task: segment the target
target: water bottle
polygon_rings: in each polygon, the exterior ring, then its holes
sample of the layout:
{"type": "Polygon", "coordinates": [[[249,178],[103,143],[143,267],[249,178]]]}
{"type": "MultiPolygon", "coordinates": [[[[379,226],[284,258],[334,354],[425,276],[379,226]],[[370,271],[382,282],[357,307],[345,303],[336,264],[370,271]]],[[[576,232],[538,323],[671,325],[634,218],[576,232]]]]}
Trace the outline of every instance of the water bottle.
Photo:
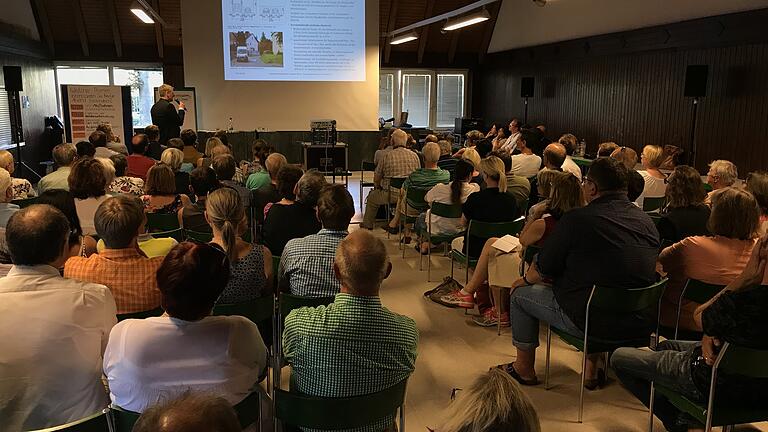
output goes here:
{"type": "Polygon", "coordinates": [[[584,157],[586,150],[586,143],[584,139],[582,139],[578,145],[577,154],[580,157],[584,157]]]}
{"type": "Polygon", "coordinates": [[[233,122],[233,118],[231,117],[229,117],[228,122],[228,131],[230,132],[234,131],[233,122]]]}

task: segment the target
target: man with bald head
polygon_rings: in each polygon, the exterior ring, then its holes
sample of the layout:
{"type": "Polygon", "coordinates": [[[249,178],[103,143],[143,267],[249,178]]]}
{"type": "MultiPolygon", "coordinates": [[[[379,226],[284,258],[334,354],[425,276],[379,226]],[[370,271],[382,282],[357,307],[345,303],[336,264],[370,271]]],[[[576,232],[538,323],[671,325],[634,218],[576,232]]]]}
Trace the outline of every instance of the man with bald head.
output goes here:
{"type": "Polygon", "coordinates": [[[551,143],[544,148],[543,158],[544,168],[557,171],[562,171],[561,167],[566,158],[566,149],[562,144],[558,143],[551,143]]]}
{"type": "Polygon", "coordinates": [[[6,242],[14,265],[6,277],[0,279],[0,338],[3,342],[0,358],[0,416],[3,420],[3,430],[37,430],[71,422],[100,411],[108,405],[109,399],[102,383],[102,359],[110,331],[116,321],[116,306],[112,295],[106,286],[62,278],[58,271],[69,257],[69,224],[65,215],[54,207],[46,205],[33,205],[15,212],[6,225],[6,242]]]}
{"type": "MultiPolygon", "coordinates": [[[[283,336],[283,349],[286,361],[292,366],[292,388],[307,395],[337,398],[370,394],[391,387],[408,378],[414,369],[417,352],[418,332],[414,321],[410,318],[391,312],[381,304],[379,293],[383,280],[387,278],[392,269],[384,243],[365,230],[358,230],[348,235],[338,246],[333,266],[335,274],[341,285],[341,290],[331,305],[294,310],[287,316],[283,336]]],[[[389,416],[357,431],[381,431],[393,424],[393,416],[389,416]]]]}

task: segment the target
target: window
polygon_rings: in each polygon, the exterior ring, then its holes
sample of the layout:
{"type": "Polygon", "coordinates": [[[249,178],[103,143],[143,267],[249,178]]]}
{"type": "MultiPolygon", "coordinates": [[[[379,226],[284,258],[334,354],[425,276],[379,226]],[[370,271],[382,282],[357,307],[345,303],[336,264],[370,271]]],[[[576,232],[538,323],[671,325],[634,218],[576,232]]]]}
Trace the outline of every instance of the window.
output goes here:
{"type": "Polygon", "coordinates": [[[10,112],[8,100],[4,87],[0,87],[0,146],[6,145],[10,145],[12,141],[12,136],[10,118],[10,112]]]}
{"type": "Polygon", "coordinates": [[[151,124],[151,117],[150,110],[155,101],[154,88],[159,87],[163,82],[163,74],[161,68],[153,65],[133,67],[129,66],[91,66],[87,64],[79,64],[77,65],[62,65],[56,66],[57,93],[60,103],[60,112],[64,112],[61,104],[60,85],[64,84],[77,85],[108,85],[131,86],[131,92],[133,127],[143,127],[151,124]]]}
{"type": "Polygon", "coordinates": [[[395,70],[380,70],[379,115],[386,120],[393,117],[398,118],[399,112],[408,112],[408,123],[417,128],[444,129],[453,128],[456,118],[468,115],[465,104],[468,98],[466,85],[467,71],[395,70]]]}

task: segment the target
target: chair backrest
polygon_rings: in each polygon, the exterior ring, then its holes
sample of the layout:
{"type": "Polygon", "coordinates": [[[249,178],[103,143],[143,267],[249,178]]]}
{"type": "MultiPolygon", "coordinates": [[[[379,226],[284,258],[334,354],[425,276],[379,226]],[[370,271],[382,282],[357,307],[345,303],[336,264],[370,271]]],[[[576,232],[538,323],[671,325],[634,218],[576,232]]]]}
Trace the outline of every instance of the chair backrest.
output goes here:
{"type": "Polygon", "coordinates": [[[157,317],[163,315],[164,311],[161,307],[159,307],[149,310],[122,314],[118,314],[117,317],[118,322],[122,321],[126,319],[142,319],[150,317],[157,317]]]}
{"type": "Polygon", "coordinates": [[[515,236],[521,232],[526,218],[522,217],[522,216],[512,221],[506,222],[484,222],[476,220],[470,220],[468,225],[467,236],[479,237],[486,239],[493,237],[502,237],[507,234],[515,236]]]}
{"type": "Polygon", "coordinates": [[[430,189],[423,188],[409,187],[406,191],[406,201],[409,207],[416,209],[426,209],[428,205],[425,201],[424,197],[430,189]]]}
{"type": "Polygon", "coordinates": [[[361,171],[375,171],[376,166],[374,162],[366,161],[362,161],[361,166],[361,171]]]}
{"type": "Polygon", "coordinates": [[[645,197],[643,201],[643,211],[653,211],[658,210],[662,208],[667,197],[645,197]]]}
{"type": "Polygon", "coordinates": [[[240,402],[235,405],[234,408],[241,426],[244,430],[248,426],[259,420],[260,408],[260,394],[258,390],[252,393],[240,402]]]}
{"type": "Polygon", "coordinates": [[[177,213],[147,213],[147,230],[151,232],[154,231],[171,231],[180,228],[177,213]]]}
{"type": "Polygon", "coordinates": [[[330,398],[314,397],[281,390],[275,390],[275,417],[284,423],[305,428],[333,430],[341,429],[358,428],[371,424],[390,415],[396,414],[398,408],[403,406],[406,392],[407,379],[396,385],[376,393],[360,396],[344,398],[330,398]]]}
{"type": "Polygon", "coordinates": [[[279,300],[279,304],[280,314],[284,322],[285,317],[294,309],[305,307],[315,307],[323,305],[327,305],[333,303],[336,297],[308,297],[298,296],[286,293],[280,293],[279,300]]]}
{"type": "Polygon", "coordinates": [[[36,203],[39,199],[38,197],[30,197],[32,198],[20,199],[11,201],[12,204],[17,204],[20,208],[24,208],[32,205],[36,203]]]}
{"type": "Polygon", "coordinates": [[[185,230],[185,234],[187,238],[199,242],[204,243],[208,243],[213,239],[213,234],[211,233],[202,232],[190,230],[185,230]]]}
{"type": "Polygon", "coordinates": [[[406,179],[406,177],[393,177],[389,179],[389,187],[391,188],[398,189],[402,188],[403,185],[406,179]]]}
{"type": "Polygon", "coordinates": [[[140,416],[140,413],[129,411],[113,405],[109,410],[114,428],[111,432],[131,432],[135,424],[138,420],[140,416]]]}
{"type": "Polygon", "coordinates": [[[689,279],[686,284],[683,295],[683,298],[701,304],[705,303],[713,297],[725,287],[725,285],[710,284],[694,279],[689,279]]]}
{"type": "Polygon", "coordinates": [[[448,218],[453,218],[457,219],[462,217],[462,208],[461,204],[446,204],[434,201],[431,205],[431,214],[437,216],[448,218]]]}
{"type": "Polygon", "coordinates": [[[630,288],[626,289],[595,286],[587,306],[621,313],[629,313],[641,311],[653,307],[657,307],[660,299],[663,294],[669,279],[665,278],[649,286],[640,288],[630,288]]]}
{"type": "Polygon", "coordinates": [[[768,350],[760,350],[743,347],[731,344],[726,342],[722,349],[723,358],[720,362],[718,369],[726,372],[752,378],[768,378],[768,350]]]}
{"type": "Polygon", "coordinates": [[[109,431],[109,424],[107,410],[103,411],[79,420],[74,421],[66,424],[34,431],[35,432],[104,432],[109,431]]]}
{"type": "Polygon", "coordinates": [[[221,316],[222,315],[237,315],[245,317],[255,323],[259,323],[271,319],[274,311],[274,299],[272,295],[267,295],[251,301],[231,304],[218,304],[213,307],[213,315],[221,316]]]}
{"type": "Polygon", "coordinates": [[[158,232],[152,232],[151,235],[154,238],[172,238],[180,242],[184,240],[184,231],[180,228],[170,230],[158,232]]]}

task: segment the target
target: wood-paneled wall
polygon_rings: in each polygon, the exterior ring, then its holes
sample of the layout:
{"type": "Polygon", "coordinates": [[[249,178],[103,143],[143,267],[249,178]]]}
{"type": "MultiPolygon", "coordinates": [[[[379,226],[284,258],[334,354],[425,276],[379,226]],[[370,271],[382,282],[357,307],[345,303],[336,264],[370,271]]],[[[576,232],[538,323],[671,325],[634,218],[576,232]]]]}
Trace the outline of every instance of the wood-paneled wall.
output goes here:
{"type": "Polygon", "coordinates": [[[529,99],[528,123],[546,123],[551,139],[569,131],[587,140],[588,152],[595,153],[598,142],[613,141],[639,150],[644,144],[677,145],[689,151],[693,112],[693,99],[684,97],[686,65],[705,64],[710,66],[707,97],[700,99],[697,120],[697,168],[705,173],[708,161],[727,158],[738,165],[741,178],[751,171],[768,168],[768,45],[746,27],[757,26],[759,16],[766,16],[765,10],[676,24],[655,28],[491,55],[487,64],[474,75],[474,114],[488,121],[507,121],[511,116],[524,117],[524,101],[520,96],[520,79],[524,76],[535,76],[535,96],[529,99]],[[741,33],[725,43],[717,35],[737,24],[741,33]],[[691,37],[708,46],[691,47],[691,37]]]}

